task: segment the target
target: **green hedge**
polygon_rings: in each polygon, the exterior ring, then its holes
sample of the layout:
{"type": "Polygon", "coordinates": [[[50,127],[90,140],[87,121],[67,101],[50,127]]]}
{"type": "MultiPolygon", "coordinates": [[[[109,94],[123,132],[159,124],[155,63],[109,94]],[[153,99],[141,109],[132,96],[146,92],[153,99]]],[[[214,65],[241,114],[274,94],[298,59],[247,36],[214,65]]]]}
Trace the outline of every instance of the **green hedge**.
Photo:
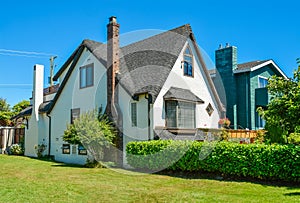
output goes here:
{"type": "Polygon", "coordinates": [[[159,141],[135,142],[128,143],[126,148],[128,164],[137,169],[156,171],[166,169],[179,171],[204,171],[221,173],[227,175],[250,177],[262,179],[273,180],[300,181],[300,147],[291,145],[275,145],[253,144],[241,144],[226,142],[215,142],[209,143],[186,141],[157,140],[159,141]]]}

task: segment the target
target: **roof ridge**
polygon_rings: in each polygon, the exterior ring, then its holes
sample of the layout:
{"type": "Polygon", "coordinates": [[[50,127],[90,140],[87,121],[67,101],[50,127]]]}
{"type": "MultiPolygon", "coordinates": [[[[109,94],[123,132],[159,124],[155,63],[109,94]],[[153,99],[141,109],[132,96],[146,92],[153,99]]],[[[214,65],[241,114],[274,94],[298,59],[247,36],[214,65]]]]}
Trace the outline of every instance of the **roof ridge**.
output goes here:
{"type": "Polygon", "coordinates": [[[164,31],[158,34],[156,34],[154,35],[141,40],[128,44],[124,46],[120,47],[121,49],[131,46],[135,45],[135,44],[143,42],[147,40],[150,40],[155,37],[158,37],[165,34],[169,32],[173,32],[188,37],[191,32],[192,34],[192,29],[190,25],[191,24],[186,24],[179,26],[180,27],[173,28],[169,30],[164,31]],[[181,29],[185,29],[185,32],[186,33],[182,33],[183,30],[181,29]],[[184,35],[185,34],[187,35],[184,35]]]}

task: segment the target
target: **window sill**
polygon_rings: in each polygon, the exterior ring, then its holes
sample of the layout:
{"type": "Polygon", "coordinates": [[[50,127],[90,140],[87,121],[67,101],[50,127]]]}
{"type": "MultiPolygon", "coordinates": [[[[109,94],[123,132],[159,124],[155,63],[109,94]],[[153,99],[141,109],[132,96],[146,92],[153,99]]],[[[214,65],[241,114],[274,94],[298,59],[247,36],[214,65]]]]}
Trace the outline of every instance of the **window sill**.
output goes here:
{"type": "Polygon", "coordinates": [[[166,130],[175,135],[195,135],[195,134],[197,130],[196,128],[175,128],[161,127],[157,127],[154,129],[159,130],[166,130]]]}

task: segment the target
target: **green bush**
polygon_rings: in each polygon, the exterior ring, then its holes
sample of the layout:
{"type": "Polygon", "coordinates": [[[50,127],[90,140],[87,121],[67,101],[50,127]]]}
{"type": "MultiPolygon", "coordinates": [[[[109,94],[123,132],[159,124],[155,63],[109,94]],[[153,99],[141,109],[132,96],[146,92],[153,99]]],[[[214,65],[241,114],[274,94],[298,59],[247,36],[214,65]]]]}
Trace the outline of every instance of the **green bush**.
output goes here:
{"type": "Polygon", "coordinates": [[[159,141],[139,142],[129,142],[126,148],[128,164],[137,169],[160,170],[164,169],[184,171],[203,171],[220,173],[226,175],[257,178],[268,180],[300,181],[300,146],[287,145],[241,144],[225,142],[212,143],[185,141],[157,140],[159,141]]]}
{"type": "Polygon", "coordinates": [[[293,144],[300,145],[300,133],[298,132],[294,132],[296,133],[291,133],[287,139],[288,141],[288,143],[293,144]]]}
{"type": "Polygon", "coordinates": [[[16,155],[23,155],[24,153],[24,151],[21,145],[17,144],[14,144],[10,146],[9,149],[9,154],[16,155]]]}

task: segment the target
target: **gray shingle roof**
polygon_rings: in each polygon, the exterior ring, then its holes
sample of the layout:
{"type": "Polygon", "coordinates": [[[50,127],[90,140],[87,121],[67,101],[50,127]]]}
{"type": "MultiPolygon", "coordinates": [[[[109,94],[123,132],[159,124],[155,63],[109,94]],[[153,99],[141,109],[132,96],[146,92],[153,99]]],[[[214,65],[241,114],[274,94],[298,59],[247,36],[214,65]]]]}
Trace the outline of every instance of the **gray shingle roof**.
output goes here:
{"type": "Polygon", "coordinates": [[[169,100],[167,99],[176,100],[188,101],[191,102],[204,103],[204,101],[202,100],[194,94],[189,90],[187,89],[183,89],[175,87],[171,87],[164,96],[164,99],[169,100]]]}
{"type": "MultiPolygon", "coordinates": [[[[263,61],[257,60],[257,61],[253,61],[240,64],[237,65],[237,70],[241,70],[250,69],[254,67],[264,63],[270,60],[261,60],[263,61]]],[[[208,70],[210,75],[212,76],[213,75],[217,73],[217,70],[215,69],[210,69],[212,70],[208,70]]]]}
{"type": "MultiPolygon", "coordinates": [[[[177,59],[179,54],[189,37],[197,47],[190,25],[188,24],[162,33],[154,36],[120,48],[119,58],[120,56],[120,70],[118,76],[119,84],[126,89],[127,92],[132,96],[143,93],[147,93],[151,94],[154,102],[158,95],[169,74],[177,59]]],[[[61,93],[79,58],[85,47],[106,67],[106,51],[107,53],[106,45],[92,40],[84,40],[78,48],[74,51],[70,57],[54,77],[56,81],[62,72],[71,64],[61,85],[50,106],[48,112],[50,113],[61,93]]],[[[208,84],[211,88],[218,103],[221,112],[223,109],[212,82],[208,84]]],[[[195,47],[202,66],[202,68],[206,70],[205,64],[203,64],[200,52],[195,47]]],[[[208,80],[210,80],[208,72],[206,75],[208,80]]]]}
{"type": "Polygon", "coordinates": [[[253,61],[240,64],[237,65],[237,70],[239,70],[251,68],[257,66],[266,62],[267,61],[269,60],[262,60],[264,61],[256,60],[258,61],[253,61]]]}
{"type": "MultiPolygon", "coordinates": [[[[118,75],[119,84],[123,86],[131,96],[142,93],[148,93],[152,95],[154,102],[158,95],[172,68],[177,59],[179,54],[191,32],[190,25],[184,25],[177,28],[131,44],[124,47],[121,47],[119,57],[120,55],[120,71],[118,75]]],[[[106,60],[106,45],[90,40],[84,40],[83,44],[100,60],[106,60]]]]}

